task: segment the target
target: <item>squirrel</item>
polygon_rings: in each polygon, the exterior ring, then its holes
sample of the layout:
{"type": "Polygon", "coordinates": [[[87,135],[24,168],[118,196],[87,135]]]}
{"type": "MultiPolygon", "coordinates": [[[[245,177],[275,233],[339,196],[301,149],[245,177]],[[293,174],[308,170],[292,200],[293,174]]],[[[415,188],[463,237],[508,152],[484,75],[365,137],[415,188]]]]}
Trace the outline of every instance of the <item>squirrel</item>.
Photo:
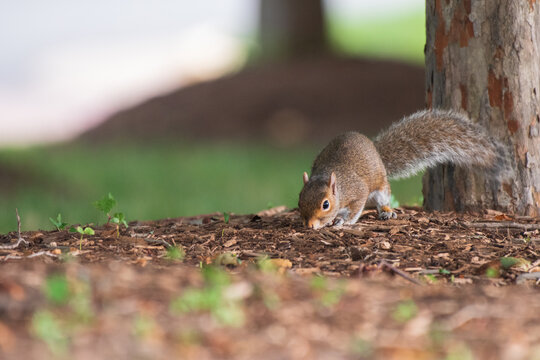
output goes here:
{"type": "Polygon", "coordinates": [[[316,229],[329,225],[355,224],[360,217],[367,202],[376,204],[379,219],[385,220],[397,217],[390,207],[390,196],[391,192],[388,178],[403,178],[411,176],[426,168],[445,163],[453,163],[459,166],[475,166],[495,169],[498,165],[501,147],[498,142],[494,140],[478,125],[469,121],[468,117],[453,111],[437,110],[423,110],[403,118],[382,132],[372,141],[358,132],[348,132],[334,138],[320,153],[314,161],[310,178],[305,171],[303,177],[304,186],[300,193],[298,205],[305,226],[316,229]]]}

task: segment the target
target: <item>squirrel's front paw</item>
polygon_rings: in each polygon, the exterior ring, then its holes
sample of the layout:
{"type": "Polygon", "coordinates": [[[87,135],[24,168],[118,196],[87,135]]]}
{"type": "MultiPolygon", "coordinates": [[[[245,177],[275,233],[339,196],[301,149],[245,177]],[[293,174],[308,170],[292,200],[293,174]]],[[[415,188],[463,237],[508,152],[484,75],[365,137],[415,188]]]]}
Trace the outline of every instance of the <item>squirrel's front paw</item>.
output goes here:
{"type": "Polygon", "coordinates": [[[339,227],[344,226],[342,225],[346,222],[345,221],[344,219],[340,217],[336,217],[333,222],[332,225],[332,226],[339,227]]]}
{"type": "Polygon", "coordinates": [[[383,211],[379,213],[378,217],[381,221],[382,220],[396,219],[397,217],[396,213],[392,211],[383,211]]]}

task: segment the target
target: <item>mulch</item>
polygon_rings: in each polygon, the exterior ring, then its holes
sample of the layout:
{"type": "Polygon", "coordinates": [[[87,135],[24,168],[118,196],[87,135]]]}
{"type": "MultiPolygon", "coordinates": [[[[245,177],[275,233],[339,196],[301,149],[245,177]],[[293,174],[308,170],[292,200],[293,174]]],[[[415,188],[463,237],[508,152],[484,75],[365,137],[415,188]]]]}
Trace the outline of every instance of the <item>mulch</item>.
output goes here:
{"type": "MultiPolygon", "coordinates": [[[[94,226],[97,235],[81,237],[67,231],[34,231],[20,234],[23,239],[15,249],[0,248],[0,353],[5,359],[66,357],[70,358],[297,359],[352,359],[365,358],[410,359],[452,358],[509,359],[534,358],[540,354],[540,219],[513,216],[493,211],[477,214],[429,213],[417,208],[397,209],[398,219],[385,221],[376,220],[375,211],[367,211],[357,225],[316,231],[303,228],[297,211],[276,208],[251,215],[218,214],[132,223],[117,234],[114,226],[94,226]],[[52,301],[46,290],[51,278],[60,275],[66,279],[73,299],[61,304],[52,301]],[[225,308],[186,308],[186,298],[206,289],[203,302],[217,295],[225,308]],[[219,270],[227,279],[221,286],[207,279],[199,268],[219,270]],[[171,259],[169,248],[182,248],[185,255],[182,260],[171,259]],[[49,325],[45,334],[39,330],[43,321],[49,325]],[[178,312],[177,299],[183,304],[178,312]]],[[[0,244],[15,244],[20,235],[15,232],[0,236],[0,244]]]]}

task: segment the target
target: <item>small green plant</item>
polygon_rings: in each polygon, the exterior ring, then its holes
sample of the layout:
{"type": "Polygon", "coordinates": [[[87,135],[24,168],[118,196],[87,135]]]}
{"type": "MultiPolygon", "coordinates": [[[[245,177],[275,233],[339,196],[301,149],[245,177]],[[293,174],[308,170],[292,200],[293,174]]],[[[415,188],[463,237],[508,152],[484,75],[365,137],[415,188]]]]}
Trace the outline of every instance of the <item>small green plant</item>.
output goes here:
{"type": "Polygon", "coordinates": [[[93,204],[97,209],[101,211],[107,216],[108,220],[107,219],[107,224],[111,221],[112,215],[110,214],[112,209],[116,206],[117,202],[114,198],[111,193],[107,193],[109,194],[100,200],[94,202],[93,204]]]}
{"type": "Polygon", "coordinates": [[[439,274],[444,275],[450,275],[451,273],[451,272],[443,268],[440,268],[439,270],[439,274]]]}
{"type": "Polygon", "coordinates": [[[92,321],[94,315],[92,307],[92,291],[89,281],[75,278],[69,278],[63,274],[55,274],[46,278],[42,290],[44,296],[47,301],[46,308],[36,311],[32,317],[31,330],[33,335],[45,342],[52,353],[58,358],[64,357],[69,350],[70,342],[76,332],[80,329],[82,329],[92,321]]]}
{"type": "Polygon", "coordinates": [[[139,338],[149,338],[154,333],[157,326],[154,319],[148,315],[138,314],[133,322],[132,330],[133,334],[139,338]]]}
{"type": "Polygon", "coordinates": [[[66,354],[69,346],[69,339],[65,331],[53,313],[47,310],[40,310],[33,314],[31,328],[32,332],[35,336],[45,342],[52,353],[56,356],[61,356],[66,354]]]}
{"type": "Polygon", "coordinates": [[[182,260],[185,256],[185,252],[183,248],[181,247],[176,246],[172,246],[167,248],[165,257],[170,260],[182,260]]]}
{"type": "Polygon", "coordinates": [[[65,228],[68,224],[62,221],[62,217],[60,213],[57,216],[56,220],[50,217],[49,218],[50,222],[55,226],[58,231],[62,230],[66,229],[65,228]]]}
{"type": "Polygon", "coordinates": [[[230,218],[230,213],[228,212],[223,212],[223,215],[225,224],[229,224],[230,218]]]}
{"type": "Polygon", "coordinates": [[[432,284],[436,284],[438,281],[437,277],[433,274],[424,274],[423,277],[428,283],[432,284]]]}
{"type": "Polygon", "coordinates": [[[95,235],[95,231],[90,227],[86,227],[78,226],[76,227],[72,226],[69,231],[74,233],[76,232],[80,234],[80,243],[79,241],[80,249],[78,250],[82,250],[82,246],[83,236],[86,235],[95,235]]]}
{"type": "Polygon", "coordinates": [[[499,277],[500,273],[500,271],[496,268],[491,266],[486,269],[486,273],[485,273],[488,278],[495,278],[499,277]]]}
{"type": "Polygon", "coordinates": [[[120,225],[124,225],[127,229],[128,225],[125,216],[122,212],[118,212],[111,214],[112,210],[117,204],[117,202],[111,193],[107,193],[109,194],[100,200],[94,202],[93,204],[96,208],[104,213],[107,217],[107,224],[112,223],[116,225],[116,233],[118,239],[119,233],[120,225]]]}
{"type": "Polygon", "coordinates": [[[392,313],[392,318],[396,321],[402,323],[407,322],[412,319],[417,315],[418,311],[417,305],[415,303],[412,299],[407,300],[399,302],[396,307],[392,313]]]}
{"type": "Polygon", "coordinates": [[[350,348],[352,353],[357,356],[364,358],[371,357],[373,353],[373,346],[370,342],[363,339],[359,337],[353,337],[351,343],[350,348]]]}
{"type": "Polygon", "coordinates": [[[337,283],[337,285],[332,284],[328,281],[326,277],[320,276],[314,276],[310,282],[310,286],[312,290],[318,294],[320,303],[326,307],[330,307],[336,305],[340,300],[345,291],[345,283],[342,281],[337,283]]]}
{"type": "Polygon", "coordinates": [[[110,218],[110,222],[114,223],[116,226],[116,230],[117,238],[119,238],[119,231],[120,225],[124,225],[126,229],[128,226],[127,222],[123,213],[117,212],[110,218]]]}
{"type": "Polygon", "coordinates": [[[273,263],[267,255],[266,255],[259,257],[256,262],[256,264],[259,270],[269,273],[273,273],[277,272],[278,267],[273,263]]]}
{"type": "Polygon", "coordinates": [[[69,284],[65,276],[66,275],[54,275],[47,278],[44,285],[44,291],[46,299],[56,305],[62,305],[68,303],[70,293],[69,284]]]}
{"type": "Polygon", "coordinates": [[[201,269],[204,280],[204,288],[189,288],[184,291],[182,295],[171,302],[170,308],[173,313],[181,314],[185,313],[203,311],[209,311],[217,322],[222,325],[229,326],[241,326],[245,321],[245,316],[240,299],[228,297],[225,293],[231,282],[229,275],[223,270],[216,266],[205,266],[201,269]]]}

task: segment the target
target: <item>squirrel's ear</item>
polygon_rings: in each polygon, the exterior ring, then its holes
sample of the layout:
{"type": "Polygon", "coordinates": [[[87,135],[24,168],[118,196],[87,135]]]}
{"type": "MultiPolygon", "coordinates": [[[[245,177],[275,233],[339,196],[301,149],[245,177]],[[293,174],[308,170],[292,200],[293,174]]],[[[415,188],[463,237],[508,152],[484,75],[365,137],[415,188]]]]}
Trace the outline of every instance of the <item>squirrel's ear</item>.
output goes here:
{"type": "Polygon", "coordinates": [[[333,195],[336,195],[336,176],[334,172],[332,172],[329,180],[328,185],[332,190],[333,195]]]}
{"type": "Polygon", "coordinates": [[[304,186],[309,180],[309,178],[307,172],[304,172],[303,175],[303,180],[304,186]]]}

